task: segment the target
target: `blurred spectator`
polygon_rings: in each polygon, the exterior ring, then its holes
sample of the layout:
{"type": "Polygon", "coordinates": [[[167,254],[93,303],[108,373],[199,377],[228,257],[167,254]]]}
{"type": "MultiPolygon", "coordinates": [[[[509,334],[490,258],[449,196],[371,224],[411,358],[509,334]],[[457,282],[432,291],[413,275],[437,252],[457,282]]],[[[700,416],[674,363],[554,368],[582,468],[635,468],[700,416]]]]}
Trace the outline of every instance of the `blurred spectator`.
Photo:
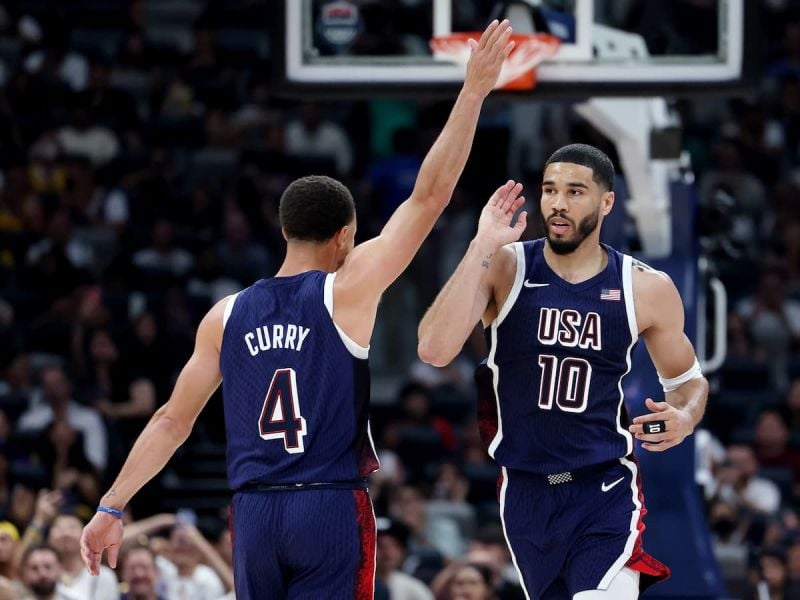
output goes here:
{"type": "Polygon", "coordinates": [[[407,526],[396,520],[380,517],[376,519],[377,531],[376,576],[388,588],[391,600],[433,600],[433,595],[421,581],[405,573],[401,569],[406,556],[410,532],[407,526]]]}
{"type": "Polygon", "coordinates": [[[748,558],[748,550],[746,536],[749,522],[735,504],[722,500],[714,500],[710,505],[708,517],[709,527],[712,533],[714,553],[719,563],[723,576],[728,580],[740,578],[746,567],[748,558]]]}
{"type": "Polygon", "coordinates": [[[225,238],[217,245],[217,256],[220,268],[227,276],[235,279],[245,287],[262,278],[272,276],[274,267],[269,255],[264,247],[252,240],[251,235],[251,229],[243,213],[236,211],[229,211],[225,218],[225,238]]]}
{"type": "Polygon", "coordinates": [[[456,519],[449,511],[429,510],[427,498],[419,488],[411,485],[405,485],[393,491],[390,501],[390,516],[403,522],[410,530],[408,546],[410,554],[417,560],[428,558],[437,563],[443,557],[450,559],[459,557],[465,548],[465,541],[456,519]]]}
{"type": "Polygon", "coordinates": [[[193,259],[191,254],[183,248],[175,246],[172,226],[169,220],[161,218],[154,224],[151,235],[152,243],[150,247],[137,251],[133,257],[133,264],[142,269],[156,269],[171,273],[176,276],[185,276],[193,265],[193,259]]]}
{"type": "Polygon", "coordinates": [[[57,553],[53,548],[45,545],[30,547],[23,556],[21,565],[22,581],[34,600],[72,600],[72,597],[64,592],[60,582],[63,572],[57,553]]]}
{"type": "Polygon", "coordinates": [[[84,523],[75,516],[62,514],[55,518],[49,530],[47,542],[58,554],[62,567],[61,586],[66,595],[94,600],[118,600],[119,594],[117,578],[113,571],[104,565],[100,566],[99,576],[94,577],[89,574],[81,556],[80,539],[84,523]]]}
{"type": "Polygon", "coordinates": [[[777,485],[768,479],[758,476],[759,465],[752,447],[742,444],[728,446],[727,453],[728,465],[721,468],[719,496],[730,502],[738,504],[750,511],[772,515],[776,514],[781,504],[781,493],[777,485]]]}
{"type": "Polygon", "coordinates": [[[113,131],[107,127],[96,122],[92,107],[89,104],[89,98],[83,97],[78,99],[73,110],[71,123],[59,129],[57,133],[58,143],[65,154],[87,159],[95,166],[101,166],[107,164],[119,154],[119,142],[113,131]]]}
{"type": "Polygon", "coordinates": [[[418,383],[408,383],[400,390],[399,397],[400,414],[397,420],[398,427],[401,431],[405,428],[430,428],[436,431],[440,438],[442,446],[448,451],[454,451],[457,445],[457,441],[452,424],[443,418],[432,415],[431,410],[432,399],[430,390],[418,383]]]}
{"type": "Polygon", "coordinates": [[[97,408],[105,418],[110,420],[113,424],[114,431],[120,435],[125,448],[130,448],[151,416],[155,411],[157,404],[156,388],[148,378],[139,378],[130,383],[127,389],[128,393],[123,399],[118,399],[114,402],[104,399],[98,402],[97,408]]]}
{"type": "Polygon", "coordinates": [[[751,572],[751,579],[753,583],[753,589],[749,597],[753,600],[761,600],[766,597],[770,600],[791,600],[800,597],[800,589],[789,580],[788,574],[786,552],[782,547],[766,547],[757,556],[751,572]]]}
{"type": "Polygon", "coordinates": [[[47,237],[28,248],[26,259],[27,266],[31,271],[30,280],[40,282],[36,287],[47,291],[49,297],[55,299],[68,293],[85,280],[83,273],[92,267],[94,262],[93,251],[88,244],[74,237],[72,220],[67,209],[59,208],[51,216],[47,225],[47,237]]]}
{"type": "Polygon", "coordinates": [[[455,563],[442,572],[450,576],[448,582],[443,584],[444,590],[442,594],[436,593],[437,600],[493,600],[497,598],[493,586],[491,569],[486,565],[475,563],[455,563]]]}
{"type": "Polygon", "coordinates": [[[800,476],[800,453],[789,446],[790,433],[783,415],[778,410],[766,409],[758,417],[755,428],[754,449],[761,466],[766,467],[781,467],[789,469],[794,475],[796,482],[800,476]]]}
{"type": "Polygon", "coordinates": [[[483,526],[477,533],[471,543],[469,550],[464,557],[464,560],[470,563],[484,565],[490,568],[493,574],[493,588],[500,600],[522,600],[526,596],[521,586],[518,572],[512,562],[511,557],[500,521],[483,526]]]}
{"type": "Polygon", "coordinates": [[[129,94],[111,86],[111,64],[101,57],[94,57],[91,62],[89,76],[88,86],[85,96],[86,103],[97,121],[118,132],[137,125],[138,117],[135,103],[129,94]]]}
{"type": "MultiPolygon", "coordinates": [[[[165,595],[169,598],[190,598],[198,600],[217,600],[226,593],[226,588],[221,578],[211,567],[201,563],[202,559],[208,559],[216,553],[195,527],[187,523],[179,523],[172,531],[170,538],[169,559],[159,556],[156,560],[166,591],[165,595]]],[[[219,561],[223,560],[217,555],[219,561]]]]}
{"type": "Polygon", "coordinates": [[[2,379],[0,379],[0,396],[14,395],[27,396],[33,393],[33,387],[31,376],[30,360],[28,354],[23,351],[13,356],[5,368],[2,379]]]}
{"type": "Polygon", "coordinates": [[[760,280],[758,289],[753,296],[742,301],[737,308],[740,315],[746,320],[756,348],[757,356],[769,365],[773,385],[778,389],[785,389],[788,384],[787,375],[790,352],[795,344],[800,340],[800,302],[787,297],[784,284],[785,276],[775,271],[766,271],[760,280]]]}
{"type": "Polygon", "coordinates": [[[100,400],[116,400],[124,394],[124,373],[120,360],[120,354],[117,346],[109,331],[104,328],[94,330],[89,333],[88,340],[82,322],[78,321],[73,331],[73,363],[78,367],[80,375],[78,384],[83,396],[93,404],[100,400]]]}
{"type": "Polygon", "coordinates": [[[165,397],[170,391],[169,386],[173,361],[170,356],[167,346],[167,341],[161,333],[158,322],[152,312],[144,311],[134,319],[131,334],[125,343],[124,364],[128,375],[127,379],[133,381],[140,378],[148,379],[152,381],[156,387],[157,397],[165,397]]]}
{"type": "Polygon", "coordinates": [[[45,441],[37,446],[36,452],[48,473],[48,481],[52,482],[53,487],[62,493],[64,504],[73,510],[82,512],[88,519],[93,513],[93,509],[100,497],[100,479],[95,468],[85,455],[82,434],[78,433],[66,420],[56,420],[47,428],[45,441]]]}
{"type": "Polygon", "coordinates": [[[704,428],[696,428],[695,433],[695,480],[702,489],[705,500],[711,500],[717,493],[719,486],[717,469],[726,461],[726,450],[717,438],[708,430],[704,428]]]}
{"type": "Polygon", "coordinates": [[[15,525],[8,521],[0,521],[0,576],[14,581],[17,577],[17,570],[16,559],[17,545],[20,539],[19,531],[15,525]]]}
{"type": "Polygon", "coordinates": [[[85,89],[88,83],[89,71],[88,60],[81,54],[69,49],[66,31],[58,27],[54,27],[44,36],[40,23],[31,16],[27,15],[19,21],[19,31],[23,38],[40,47],[32,51],[25,59],[23,65],[25,70],[29,73],[36,74],[45,79],[57,79],[67,85],[74,93],[85,89]]]}
{"type": "Polygon", "coordinates": [[[301,105],[300,118],[289,121],[286,127],[286,149],[289,155],[305,158],[329,159],[335,164],[338,175],[342,176],[349,173],[353,165],[352,146],[345,132],[335,123],[322,117],[320,105],[308,102],[301,105]]]}
{"type": "Polygon", "coordinates": [[[108,450],[105,426],[96,410],[76,403],[71,397],[71,385],[62,368],[58,366],[49,366],[42,369],[40,376],[43,396],[46,403],[29,409],[19,419],[18,426],[21,431],[42,431],[54,422],[65,421],[83,436],[85,455],[95,468],[102,472],[106,467],[108,450]]]}
{"type": "Polygon", "coordinates": [[[796,586],[800,585],[800,537],[795,533],[795,538],[787,551],[787,565],[789,573],[789,577],[792,585],[796,586]]]}
{"type": "Polygon", "coordinates": [[[152,550],[146,546],[134,546],[123,552],[120,558],[121,568],[121,580],[123,592],[119,599],[124,600],[171,600],[160,591],[158,570],[156,566],[156,558],[152,550]]]}
{"type": "Polygon", "coordinates": [[[791,381],[786,397],[786,401],[785,405],[788,410],[790,417],[789,423],[791,430],[796,432],[800,431],[800,376],[791,381]]]}
{"type": "Polygon", "coordinates": [[[735,201],[732,213],[733,226],[728,235],[733,242],[742,248],[747,258],[754,259],[760,255],[759,233],[762,219],[767,211],[767,200],[765,186],[758,178],[747,172],[744,166],[741,151],[735,140],[728,138],[719,142],[714,149],[716,168],[707,171],[700,180],[700,195],[702,204],[707,206],[713,204],[713,197],[718,190],[722,190],[735,201]]]}

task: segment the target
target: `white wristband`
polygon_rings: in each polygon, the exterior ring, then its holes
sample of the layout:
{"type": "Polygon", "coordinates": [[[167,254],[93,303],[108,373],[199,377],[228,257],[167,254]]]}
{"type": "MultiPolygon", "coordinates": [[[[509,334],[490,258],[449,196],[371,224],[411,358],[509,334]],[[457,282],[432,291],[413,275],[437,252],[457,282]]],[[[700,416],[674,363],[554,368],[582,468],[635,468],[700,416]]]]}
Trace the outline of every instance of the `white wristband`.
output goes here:
{"type": "Polygon", "coordinates": [[[658,377],[664,392],[669,392],[673,391],[685,383],[691,380],[703,377],[703,375],[698,360],[695,358],[694,364],[684,373],[673,378],[665,379],[659,373],[658,377]]]}

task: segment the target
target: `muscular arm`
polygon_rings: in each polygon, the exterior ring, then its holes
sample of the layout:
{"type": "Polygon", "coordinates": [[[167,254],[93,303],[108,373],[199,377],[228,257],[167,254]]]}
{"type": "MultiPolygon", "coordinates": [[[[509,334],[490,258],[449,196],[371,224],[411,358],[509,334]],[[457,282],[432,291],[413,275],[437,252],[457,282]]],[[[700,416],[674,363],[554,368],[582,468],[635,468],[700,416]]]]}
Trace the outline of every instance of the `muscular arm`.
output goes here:
{"type": "MultiPolygon", "coordinates": [[[[694,348],[684,332],[684,315],[682,301],[674,284],[665,274],[646,269],[638,271],[635,267],[633,279],[637,317],[647,349],[660,376],[666,380],[678,377],[691,369],[696,359],[694,348]]],[[[642,446],[648,450],[663,451],[679,443],[692,432],[703,416],[708,394],[708,384],[704,377],[699,377],[685,382],[672,391],[665,392],[665,402],[655,402],[651,399],[646,400],[647,406],[653,413],[635,418],[630,430],[646,443],[642,446]],[[642,422],[665,420],[667,432],[660,434],[642,434],[642,422]]]]}
{"type": "Polygon", "coordinates": [[[514,215],[525,200],[520,195],[523,186],[510,181],[496,191],[482,211],[477,234],[457,268],[421,321],[418,332],[419,339],[418,352],[421,360],[436,366],[446,366],[458,354],[477,321],[483,316],[487,322],[493,320],[498,309],[495,305],[496,282],[513,281],[516,259],[513,248],[509,244],[519,238],[526,225],[526,215],[522,213],[514,227],[509,227],[514,215]]]}
{"type": "Polygon", "coordinates": [[[407,267],[449,202],[456,184],[463,170],[470,152],[482,103],[496,82],[503,60],[510,50],[508,41],[511,31],[507,22],[490,24],[470,60],[465,81],[445,126],[423,162],[412,194],[391,216],[379,236],[356,247],[339,270],[334,288],[334,306],[341,307],[335,311],[336,322],[358,343],[366,345],[371,335],[378,301],[385,290],[407,267]]]}
{"type": "Polygon", "coordinates": [[[492,272],[508,260],[515,261],[512,248],[503,248],[499,250],[483,245],[477,240],[473,240],[470,244],[467,252],[455,271],[424,316],[418,328],[418,353],[421,360],[438,367],[446,366],[457,356],[479,319],[483,316],[493,299],[492,272]]]}

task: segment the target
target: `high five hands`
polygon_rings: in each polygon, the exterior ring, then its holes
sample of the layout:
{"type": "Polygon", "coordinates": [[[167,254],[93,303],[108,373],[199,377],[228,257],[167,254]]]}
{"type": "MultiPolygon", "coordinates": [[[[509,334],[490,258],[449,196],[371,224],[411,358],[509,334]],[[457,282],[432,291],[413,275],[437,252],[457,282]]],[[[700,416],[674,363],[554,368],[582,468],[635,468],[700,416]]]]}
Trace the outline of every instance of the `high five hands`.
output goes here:
{"type": "Polygon", "coordinates": [[[465,88],[485,96],[489,94],[497,82],[500,75],[503,64],[513,49],[515,44],[510,38],[512,30],[508,20],[500,22],[494,20],[483,33],[479,41],[469,39],[471,54],[467,67],[467,71],[465,79],[465,88]]]}
{"type": "Polygon", "coordinates": [[[527,225],[527,211],[522,211],[512,226],[514,216],[524,203],[525,199],[521,194],[523,188],[522,184],[509,180],[508,182],[496,190],[482,210],[479,221],[477,237],[494,250],[519,240],[527,225]]]}

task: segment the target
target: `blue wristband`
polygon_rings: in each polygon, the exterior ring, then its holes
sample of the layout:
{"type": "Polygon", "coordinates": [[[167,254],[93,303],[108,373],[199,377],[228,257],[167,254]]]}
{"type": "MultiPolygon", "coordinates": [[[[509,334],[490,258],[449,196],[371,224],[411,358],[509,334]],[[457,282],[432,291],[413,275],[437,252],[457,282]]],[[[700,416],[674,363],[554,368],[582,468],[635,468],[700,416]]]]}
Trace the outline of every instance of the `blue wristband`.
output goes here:
{"type": "Polygon", "coordinates": [[[104,512],[109,514],[119,519],[123,519],[123,512],[119,510],[113,508],[100,505],[96,508],[98,512],[104,512]]]}

